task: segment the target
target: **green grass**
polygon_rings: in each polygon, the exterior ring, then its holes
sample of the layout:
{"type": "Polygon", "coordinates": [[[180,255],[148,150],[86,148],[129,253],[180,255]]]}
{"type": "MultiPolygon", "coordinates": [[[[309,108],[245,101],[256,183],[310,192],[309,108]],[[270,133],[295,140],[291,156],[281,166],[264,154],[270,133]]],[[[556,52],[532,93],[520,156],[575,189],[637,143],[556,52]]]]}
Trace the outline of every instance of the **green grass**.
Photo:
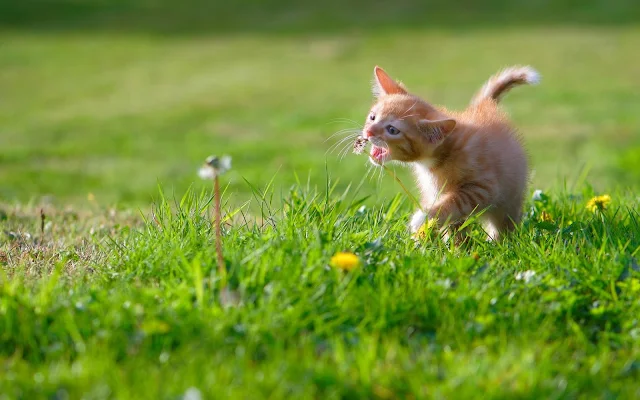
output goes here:
{"type": "MultiPolygon", "coordinates": [[[[385,29],[372,29],[384,16],[384,9],[370,10],[357,25],[323,31],[315,29],[316,9],[280,22],[284,32],[271,32],[268,28],[188,33],[165,35],[141,25],[131,33],[126,12],[116,21],[107,22],[71,13],[53,28],[41,20],[0,28],[0,148],[0,197],[9,202],[40,201],[43,197],[59,205],[86,205],[87,193],[93,193],[100,203],[147,207],[158,182],[182,194],[196,178],[195,170],[208,154],[229,153],[235,161],[229,187],[241,202],[249,195],[242,178],[263,186],[277,174],[276,186],[284,189],[295,182],[295,176],[321,183],[327,162],[342,189],[365,174],[364,160],[350,156],[338,163],[337,152],[325,154],[335,139],[325,141],[337,130],[355,127],[364,120],[372,100],[370,93],[373,66],[378,64],[435,103],[461,109],[486,79],[504,65],[527,63],[536,67],[544,77],[540,87],[516,89],[503,102],[526,141],[534,171],[532,186],[542,188],[576,178],[579,168],[590,166],[589,181],[599,190],[639,185],[640,123],[640,82],[637,77],[639,28],[631,24],[604,24],[614,17],[602,12],[603,24],[518,24],[502,27],[460,24],[460,30],[439,22],[447,13],[435,13],[421,25],[401,23],[402,17],[413,13],[391,14],[385,29]],[[93,25],[74,29],[74,22],[93,25]],[[295,26],[308,22],[308,32],[295,26]]],[[[388,197],[397,190],[372,179],[362,190],[388,197]]],[[[631,15],[638,11],[632,4],[621,3],[609,13],[631,15]]],[[[343,18],[357,19],[357,7],[345,8],[343,18]]],[[[244,19],[223,14],[226,23],[248,23],[244,19]]],[[[596,6],[591,13],[597,19],[600,10],[596,6]]]]}
{"type": "MultiPolygon", "coordinates": [[[[634,1],[540,2],[496,0],[458,3],[282,0],[246,1],[240,11],[233,2],[116,0],[91,2],[30,0],[0,4],[0,399],[27,398],[180,398],[200,391],[202,398],[637,398],[640,373],[640,211],[640,83],[637,66],[640,62],[640,8],[634,1]],[[405,230],[413,205],[387,174],[367,176],[367,157],[326,152],[338,139],[326,140],[340,129],[358,127],[372,102],[369,85],[376,63],[433,102],[461,109],[489,75],[508,64],[532,64],[543,74],[542,85],[514,90],[502,103],[521,133],[531,158],[531,189],[543,189],[545,200],[525,203],[526,217],[518,231],[499,244],[487,242],[476,225],[469,243],[456,248],[434,239],[415,244],[405,230]],[[223,240],[231,292],[241,304],[222,302],[211,221],[209,182],[197,181],[196,170],[209,154],[231,154],[234,168],[223,177],[225,221],[223,240]],[[330,267],[330,258],[339,250],[356,253],[363,265],[349,274],[330,267]],[[584,207],[593,195],[611,193],[612,202],[604,212],[592,213],[584,207]]],[[[397,169],[400,178],[413,190],[407,170],[397,169]]]]}
{"type": "Polygon", "coordinates": [[[607,210],[593,214],[584,207],[592,191],[549,193],[542,202],[527,201],[528,214],[520,230],[501,244],[486,243],[478,227],[472,233],[472,242],[459,249],[434,240],[418,246],[406,234],[409,205],[402,195],[376,207],[364,207],[356,189],[341,193],[293,188],[279,208],[256,193],[265,214],[259,221],[236,218],[226,225],[224,239],[230,287],[241,299],[240,305],[221,304],[207,194],[189,194],[175,202],[161,198],[144,223],[127,222],[131,216],[95,209],[92,217],[53,213],[43,234],[27,210],[11,210],[4,224],[7,229],[24,230],[2,247],[6,266],[0,288],[2,381],[0,391],[11,398],[81,398],[177,398],[193,387],[208,397],[267,398],[470,398],[480,393],[489,398],[637,397],[640,349],[638,320],[640,285],[640,218],[634,197],[617,193],[607,210]],[[348,274],[328,266],[332,255],[343,250],[354,252],[362,260],[362,267],[348,274]],[[543,210],[553,219],[542,221],[543,210]],[[77,236],[88,239],[72,243],[77,236]]]}

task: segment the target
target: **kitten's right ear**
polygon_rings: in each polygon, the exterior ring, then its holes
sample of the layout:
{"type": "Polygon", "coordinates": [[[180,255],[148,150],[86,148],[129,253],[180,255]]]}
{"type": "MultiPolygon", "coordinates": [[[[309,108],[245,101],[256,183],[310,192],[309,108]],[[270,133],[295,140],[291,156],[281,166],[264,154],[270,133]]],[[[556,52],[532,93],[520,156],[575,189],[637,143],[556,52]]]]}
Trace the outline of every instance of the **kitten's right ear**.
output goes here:
{"type": "Polygon", "coordinates": [[[383,69],[378,66],[374,67],[374,79],[372,89],[372,91],[375,97],[379,97],[384,95],[395,94],[406,94],[407,92],[403,86],[399,83],[392,79],[383,69]]]}
{"type": "Polygon", "coordinates": [[[457,124],[455,119],[446,118],[448,119],[431,120],[425,119],[418,121],[418,128],[427,135],[428,139],[430,143],[437,144],[442,141],[447,134],[454,130],[457,124]]]}

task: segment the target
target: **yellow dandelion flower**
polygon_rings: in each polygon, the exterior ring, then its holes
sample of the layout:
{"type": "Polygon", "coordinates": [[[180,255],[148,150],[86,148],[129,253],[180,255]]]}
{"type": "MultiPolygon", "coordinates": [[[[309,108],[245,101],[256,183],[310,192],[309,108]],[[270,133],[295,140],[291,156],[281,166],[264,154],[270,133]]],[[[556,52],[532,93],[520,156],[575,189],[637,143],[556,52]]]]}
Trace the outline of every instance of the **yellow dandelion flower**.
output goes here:
{"type": "Polygon", "coordinates": [[[543,222],[553,222],[553,219],[551,215],[547,212],[543,210],[540,215],[540,220],[543,222]]]}
{"type": "Polygon", "coordinates": [[[611,201],[611,197],[607,194],[599,196],[596,196],[589,200],[588,204],[587,202],[586,208],[592,212],[596,212],[598,210],[605,210],[611,201]]]}
{"type": "Polygon", "coordinates": [[[330,261],[330,265],[335,268],[341,269],[345,271],[352,271],[360,266],[360,261],[357,255],[349,252],[338,252],[332,257],[330,261]]]}
{"type": "Polygon", "coordinates": [[[437,219],[436,218],[427,220],[413,235],[414,240],[423,240],[425,239],[437,230],[437,219]]]}

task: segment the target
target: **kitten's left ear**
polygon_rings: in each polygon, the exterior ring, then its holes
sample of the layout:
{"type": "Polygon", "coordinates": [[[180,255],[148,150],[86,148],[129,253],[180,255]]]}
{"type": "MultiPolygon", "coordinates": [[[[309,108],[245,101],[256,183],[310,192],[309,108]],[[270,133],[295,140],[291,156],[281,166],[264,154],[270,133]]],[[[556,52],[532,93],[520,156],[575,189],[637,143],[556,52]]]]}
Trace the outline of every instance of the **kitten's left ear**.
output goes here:
{"type": "Polygon", "coordinates": [[[434,144],[438,143],[443,140],[446,135],[452,131],[453,131],[457,123],[455,119],[449,119],[431,120],[423,119],[418,122],[418,128],[427,135],[429,142],[434,144]]]}
{"type": "Polygon", "coordinates": [[[393,79],[380,67],[376,66],[374,69],[374,80],[372,90],[373,94],[377,97],[384,95],[395,94],[406,94],[407,92],[405,88],[401,84],[397,82],[393,79]]]}

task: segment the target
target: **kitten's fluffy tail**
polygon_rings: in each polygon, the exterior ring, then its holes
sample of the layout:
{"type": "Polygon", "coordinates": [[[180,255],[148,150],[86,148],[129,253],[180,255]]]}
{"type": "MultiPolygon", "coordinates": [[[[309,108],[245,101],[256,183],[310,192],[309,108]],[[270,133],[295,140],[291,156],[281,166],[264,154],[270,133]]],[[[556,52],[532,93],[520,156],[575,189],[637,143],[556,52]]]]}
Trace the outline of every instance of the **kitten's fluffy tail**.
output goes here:
{"type": "Polygon", "coordinates": [[[477,105],[488,98],[498,102],[503,95],[512,88],[519,85],[528,84],[537,84],[540,80],[540,75],[536,70],[528,66],[513,66],[505,69],[492,76],[476,94],[471,101],[471,105],[477,105]]]}

